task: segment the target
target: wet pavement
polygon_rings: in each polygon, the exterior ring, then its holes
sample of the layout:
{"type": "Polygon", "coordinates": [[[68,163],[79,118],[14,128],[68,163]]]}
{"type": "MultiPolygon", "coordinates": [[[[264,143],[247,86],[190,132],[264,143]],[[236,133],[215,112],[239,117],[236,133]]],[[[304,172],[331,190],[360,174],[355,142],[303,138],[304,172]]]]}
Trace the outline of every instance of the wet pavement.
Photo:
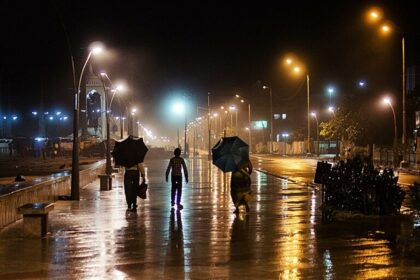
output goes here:
{"type": "Polygon", "coordinates": [[[0,279],[330,279],[409,278],[418,279],[420,274],[420,259],[406,254],[405,247],[413,228],[420,226],[420,222],[404,218],[367,219],[350,222],[321,222],[320,195],[316,189],[258,172],[252,174],[254,197],[249,214],[234,215],[229,192],[229,176],[223,174],[203,159],[190,159],[188,163],[190,171],[190,184],[184,185],[182,202],[185,208],[181,211],[170,211],[170,184],[163,181],[167,160],[147,160],[145,165],[149,184],[148,199],[140,201],[137,213],[127,212],[121,174],[117,174],[112,191],[99,191],[99,180],[83,188],[80,201],[58,201],[49,216],[50,232],[44,239],[24,238],[22,234],[22,220],[0,231],[0,279]]]}

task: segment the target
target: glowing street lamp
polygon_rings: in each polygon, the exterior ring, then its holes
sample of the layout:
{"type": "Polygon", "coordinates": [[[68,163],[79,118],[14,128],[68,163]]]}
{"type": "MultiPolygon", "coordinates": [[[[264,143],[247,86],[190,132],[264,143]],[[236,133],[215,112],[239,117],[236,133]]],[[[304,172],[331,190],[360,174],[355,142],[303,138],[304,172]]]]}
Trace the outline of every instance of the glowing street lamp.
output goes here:
{"type": "Polygon", "coordinates": [[[74,95],[74,104],[73,127],[73,141],[72,164],[71,189],[71,199],[76,200],[80,200],[79,185],[79,148],[80,144],[79,133],[79,125],[80,103],[80,98],[81,84],[83,76],[84,71],[92,55],[92,54],[96,55],[102,52],[102,47],[96,46],[91,49],[83,66],[80,75],[77,90],[74,95]]]}
{"type": "Polygon", "coordinates": [[[251,123],[251,105],[249,101],[243,98],[238,94],[235,95],[236,98],[240,98],[240,102],[243,103],[247,103],[248,105],[248,128],[249,126],[248,133],[248,137],[249,151],[251,154],[252,150],[252,137],[251,132],[252,134],[251,123]]]}
{"type": "MultiPolygon", "coordinates": [[[[310,153],[310,79],[309,74],[310,73],[306,72],[307,92],[307,138],[308,144],[307,151],[309,155],[310,153]]],[[[297,65],[293,65],[293,62],[291,58],[287,58],[285,59],[286,65],[294,67],[292,69],[293,73],[298,74],[302,71],[301,67],[297,65]]]]}
{"type": "MultiPolygon", "coordinates": [[[[186,111],[185,104],[180,102],[177,102],[172,105],[172,110],[174,114],[180,115],[184,114],[186,121],[186,111]]],[[[177,146],[179,149],[180,145],[180,139],[179,132],[179,128],[177,125],[177,146]]],[[[187,147],[184,147],[184,155],[185,153],[185,148],[187,147]]]]}
{"type": "Polygon", "coordinates": [[[311,116],[315,118],[316,122],[317,134],[317,153],[319,157],[319,127],[317,115],[315,112],[311,112],[311,116]]]}
{"type": "Polygon", "coordinates": [[[389,97],[385,97],[384,99],[383,97],[383,103],[387,105],[391,108],[393,114],[394,124],[394,138],[393,142],[394,150],[395,152],[397,145],[397,130],[396,117],[394,109],[390,98],[389,97]]]}
{"type": "Polygon", "coordinates": [[[329,98],[329,103],[331,107],[332,102],[331,104],[332,95],[335,91],[333,87],[328,87],[327,92],[328,90],[329,98]]]}
{"type": "MultiPolygon", "coordinates": [[[[406,89],[405,78],[406,74],[405,73],[406,69],[405,64],[405,38],[403,33],[399,32],[401,39],[402,61],[402,143],[404,147],[404,158],[405,156],[407,142],[407,138],[406,113],[407,115],[406,108],[406,89]]],[[[390,22],[386,22],[381,24],[380,28],[380,32],[384,35],[388,35],[392,32],[397,32],[396,28],[392,28],[390,22]]],[[[378,9],[374,9],[370,11],[369,10],[370,14],[377,12],[377,16],[374,22],[378,22],[382,19],[382,15],[378,9]]],[[[370,19],[374,19],[376,17],[373,15],[371,15],[370,19]]],[[[402,160],[405,161],[405,158],[402,160]]]]}
{"type": "MultiPolygon", "coordinates": [[[[274,152],[273,151],[273,114],[272,97],[272,90],[271,86],[267,86],[265,85],[264,84],[263,89],[267,89],[269,90],[270,98],[270,153],[274,152]]],[[[286,63],[288,63],[287,61],[286,63]]]]}

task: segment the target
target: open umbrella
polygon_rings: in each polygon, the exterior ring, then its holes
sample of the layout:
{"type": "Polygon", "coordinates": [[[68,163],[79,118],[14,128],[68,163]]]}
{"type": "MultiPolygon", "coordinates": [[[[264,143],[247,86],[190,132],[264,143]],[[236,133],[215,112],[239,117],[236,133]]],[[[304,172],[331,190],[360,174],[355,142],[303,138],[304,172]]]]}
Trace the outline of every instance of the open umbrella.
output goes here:
{"type": "Polygon", "coordinates": [[[224,172],[233,172],[237,170],[237,166],[241,161],[245,160],[249,160],[249,147],[247,143],[246,143],[238,137],[234,136],[235,137],[224,137],[214,146],[212,150],[212,154],[213,164],[220,168],[224,172]]]}
{"type": "Polygon", "coordinates": [[[143,138],[137,138],[130,136],[125,139],[115,142],[115,145],[112,154],[116,165],[124,166],[126,167],[130,167],[136,164],[143,162],[148,149],[144,143],[143,138]]]}

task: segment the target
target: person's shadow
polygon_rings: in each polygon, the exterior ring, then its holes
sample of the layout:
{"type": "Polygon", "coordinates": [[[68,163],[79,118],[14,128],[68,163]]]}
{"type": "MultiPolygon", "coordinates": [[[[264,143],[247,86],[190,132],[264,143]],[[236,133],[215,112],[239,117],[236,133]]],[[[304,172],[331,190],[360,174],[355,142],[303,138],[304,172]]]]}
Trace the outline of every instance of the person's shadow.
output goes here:
{"type": "MultiPolygon", "coordinates": [[[[181,211],[176,211],[172,208],[170,215],[169,227],[168,238],[168,250],[166,256],[166,263],[165,267],[176,267],[180,269],[180,272],[177,271],[177,275],[180,276],[179,274],[185,272],[184,267],[185,262],[184,259],[184,244],[183,229],[181,215],[181,211]]],[[[165,271],[164,274],[170,276],[173,271],[165,271]]],[[[184,277],[180,277],[181,280],[184,277]]]]}
{"type": "Polygon", "coordinates": [[[249,251],[250,243],[252,239],[250,235],[251,235],[249,223],[249,215],[245,215],[239,214],[235,218],[232,224],[231,232],[230,251],[231,249],[230,260],[234,262],[240,261],[248,258],[250,253],[249,251]]]}

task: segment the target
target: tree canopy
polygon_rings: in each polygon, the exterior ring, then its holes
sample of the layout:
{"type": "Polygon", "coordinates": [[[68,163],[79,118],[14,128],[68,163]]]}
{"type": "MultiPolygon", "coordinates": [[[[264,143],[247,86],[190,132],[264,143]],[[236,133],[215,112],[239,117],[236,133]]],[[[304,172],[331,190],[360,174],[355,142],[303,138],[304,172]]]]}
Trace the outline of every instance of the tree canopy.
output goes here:
{"type": "Polygon", "coordinates": [[[334,114],[334,116],[328,121],[320,123],[320,135],[328,140],[333,140],[340,139],[344,141],[357,142],[360,138],[363,132],[363,128],[362,128],[359,115],[347,109],[343,108],[339,108],[334,114]]]}

